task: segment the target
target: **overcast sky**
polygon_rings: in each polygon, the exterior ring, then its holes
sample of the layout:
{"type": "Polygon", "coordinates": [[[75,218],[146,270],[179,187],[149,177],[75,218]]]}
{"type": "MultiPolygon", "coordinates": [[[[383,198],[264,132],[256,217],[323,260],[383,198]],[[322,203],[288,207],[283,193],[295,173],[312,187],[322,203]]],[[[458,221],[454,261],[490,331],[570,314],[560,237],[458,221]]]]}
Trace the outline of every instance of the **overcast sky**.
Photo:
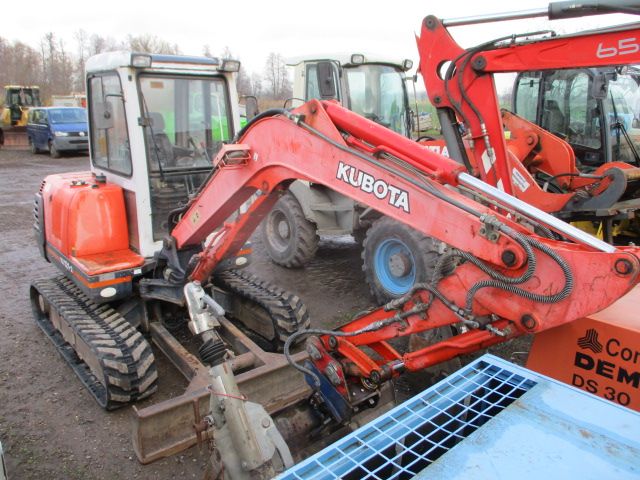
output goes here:
{"type": "MultiPolygon", "coordinates": [[[[433,14],[446,19],[459,17],[545,7],[549,4],[539,0],[519,0],[510,3],[496,0],[473,1],[463,0],[436,1],[424,0],[349,1],[345,0],[299,1],[215,0],[203,1],[187,0],[159,1],[111,0],[99,3],[92,1],[77,3],[43,0],[30,0],[24,8],[30,12],[27,16],[16,11],[15,19],[3,18],[0,36],[12,40],[19,40],[37,48],[42,35],[51,31],[64,40],[68,49],[75,49],[74,34],[78,29],[122,40],[128,35],[152,34],[177,45],[184,54],[202,54],[204,44],[208,44],[214,54],[219,54],[227,45],[248,71],[262,74],[266,57],[272,51],[288,57],[317,53],[341,53],[366,52],[401,58],[412,58],[417,65],[417,53],[414,36],[419,30],[421,21],[426,15],[433,14]]],[[[594,26],[609,25],[633,21],[633,17],[618,14],[574,21],[550,22],[541,19],[505,22],[471,27],[458,27],[450,30],[461,45],[468,47],[505,34],[551,28],[568,32],[594,26]]]]}

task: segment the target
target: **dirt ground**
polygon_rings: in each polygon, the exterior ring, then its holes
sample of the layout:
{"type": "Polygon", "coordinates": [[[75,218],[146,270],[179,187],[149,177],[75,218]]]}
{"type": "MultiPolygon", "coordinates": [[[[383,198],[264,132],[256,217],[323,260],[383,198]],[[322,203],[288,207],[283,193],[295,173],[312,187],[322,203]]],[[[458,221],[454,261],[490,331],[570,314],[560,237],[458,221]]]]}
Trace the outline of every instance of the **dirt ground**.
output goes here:
{"type": "MultiPolygon", "coordinates": [[[[66,157],[55,160],[46,155],[33,155],[27,152],[0,150],[0,324],[0,439],[4,446],[10,479],[130,479],[201,478],[207,455],[195,447],[182,454],[145,466],[139,464],[133,451],[130,435],[130,408],[107,413],[96,404],[33,321],[28,300],[28,288],[31,280],[56,274],[55,269],[40,257],[34,240],[32,212],[33,195],[43,177],[52,173],[88,169],[88,156],[66,157]]],[[[267,259],[258,240],[254,240],[253,272],[298,294],[307,304],[314,326],[333,327],[347,320],[354,314],[370,306],[370,299],[361,273],[359,248],[348,236],[336,239],[323,239],[316,259],[304,270],[287,270],[276,266],[267,259]]],[[[141,407],[183,392],[185,381],[158,352],[159,392],[141,407]]],[[[525,339],[492,351],[519,364],[526,359],[529,342],[525,339]]]]}

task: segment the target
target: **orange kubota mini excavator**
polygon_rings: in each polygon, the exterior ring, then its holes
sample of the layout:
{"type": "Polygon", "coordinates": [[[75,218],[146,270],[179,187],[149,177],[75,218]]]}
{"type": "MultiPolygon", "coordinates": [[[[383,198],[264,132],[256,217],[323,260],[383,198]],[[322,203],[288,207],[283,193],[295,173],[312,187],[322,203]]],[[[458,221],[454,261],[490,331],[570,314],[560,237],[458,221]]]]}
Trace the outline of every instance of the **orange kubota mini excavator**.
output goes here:
{"type": "MultiPolygon", "coordinates": [[[[104,407],[112,408],[148,395],[156,384],[150,347],[136,328],[143,329],[187,376],[202,378],[203,364],[184,352],[165,327],[188,322],[191,332],[202,338],[201,361],[212,366],[212,379],[183,396],[137,412],[136,450],[142,461],[151,461],[195,443],[192,437],[175,441],[175,432],[186,427],[193,437],[216,438],[216,461],[228,478],[268,477],[294,461],[284,438],[308,439],[301,431],[330,432],[377,405],[388,380],[527,333],[543,331],[606,308],[640,282],[640,248],[609,245],[469,174],[465,167],[330,101],[313,100],[292,111],[270,110],[254,118],[239,132],[231,128],[225,75],[232,66],[216,60],[120,53],[96,56],[87,64],[92,172],[47,176],[36,198],[36,225],[43,254],[61,268],[63,276],[33,283],[31,293],[36,319],[104,407]],[[242,247],[262,219],[295,178],[325,185],[451,247],[438,261],[432,280],[415,285],[406,295],[358,317],[337,330],[307,329],[307,316],[298,299],[235,270],[245,262],[242,247]],[[251,322],[251,330],[263,334],[307,379],[310,389],[291,396],[298,377],[290,368],[276,384],[272,375],[283,356],[256,350],[225,317],[229,314],[251,322]],[[443,327],[453,328],[454,335],[413,352],[398,351],[389,340],[443,327]],[[277,422],[292,407],[305,412],[305,422],[277,422]],[[305,351],[292,356],[291,347],[306,336],[305,351]],[[233,143],[222,144],[219,131],[235,132],[233,143]],[[250,315],[257,305],[268,314],[250,315]]],[[[594,45],[640,36],[636,25],[592,35],[594,45]]],[[[509,179],[501,169],[498,178],[509,179]]]]}

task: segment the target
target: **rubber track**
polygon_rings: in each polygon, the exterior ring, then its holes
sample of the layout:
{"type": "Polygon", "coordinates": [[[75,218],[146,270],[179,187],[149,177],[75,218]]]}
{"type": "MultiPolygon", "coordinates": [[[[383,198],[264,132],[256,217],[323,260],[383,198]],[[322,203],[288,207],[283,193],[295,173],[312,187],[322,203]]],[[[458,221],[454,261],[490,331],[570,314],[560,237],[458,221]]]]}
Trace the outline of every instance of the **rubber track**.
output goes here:
{"type": "Polygon", "coordinates": [[[279,352],[283,350],[284,344],[289,336],[299,330],[308,329],[310,325],[310,320],[306,306],[299,297],[251,274],[236,270],[228,270],[215,276],[214,282],[219,286],[235,294],[252,301],[267,311],[271,318],[275,333],[275,339],[264,339],[272,344],[274,350],[279,352]]]}
{"type": "Polygon", "coordinates": [[[157,372],[153,353],[147,340],[115,310],[107,305],[99,305],[93,302],[71,281],[62,275],[51,279],[34,281],[31,286],[31,299],[34,316],[39,326],[53,342],[62,356],[69,364],[82,382],[89,390],[99,405],[108,410],[113,410],[149,396],[157,390],[157,372]],[[43,296],[51,310],[55,310],[73,331],[90,349],[92,354],[97,358],[102,372],[93,372],[54,326],[47,315],[40,310],[38,299],[38,294],[43,296]]]}

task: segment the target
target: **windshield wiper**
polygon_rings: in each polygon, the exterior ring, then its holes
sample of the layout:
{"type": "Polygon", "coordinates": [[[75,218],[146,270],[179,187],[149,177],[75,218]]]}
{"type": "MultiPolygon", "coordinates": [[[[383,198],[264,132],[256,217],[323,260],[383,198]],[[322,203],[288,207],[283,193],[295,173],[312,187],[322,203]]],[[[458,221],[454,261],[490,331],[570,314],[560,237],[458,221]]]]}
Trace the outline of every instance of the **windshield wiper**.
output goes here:
{"type": "Polygon", "coordinates": [[[153,146],[152,150],[154,151],[156,160],[157,162],[161,180],[165,181],[164,169],[163,169],[159,154],[159,147],[158,147],[152,125],[152,120],[150,117],[146,99],[141,89],[140,91],[140,96],[142,100],[143,110],[144,116],[140,125],[145,128],[149,128],[150,135],[153,146]]]}

